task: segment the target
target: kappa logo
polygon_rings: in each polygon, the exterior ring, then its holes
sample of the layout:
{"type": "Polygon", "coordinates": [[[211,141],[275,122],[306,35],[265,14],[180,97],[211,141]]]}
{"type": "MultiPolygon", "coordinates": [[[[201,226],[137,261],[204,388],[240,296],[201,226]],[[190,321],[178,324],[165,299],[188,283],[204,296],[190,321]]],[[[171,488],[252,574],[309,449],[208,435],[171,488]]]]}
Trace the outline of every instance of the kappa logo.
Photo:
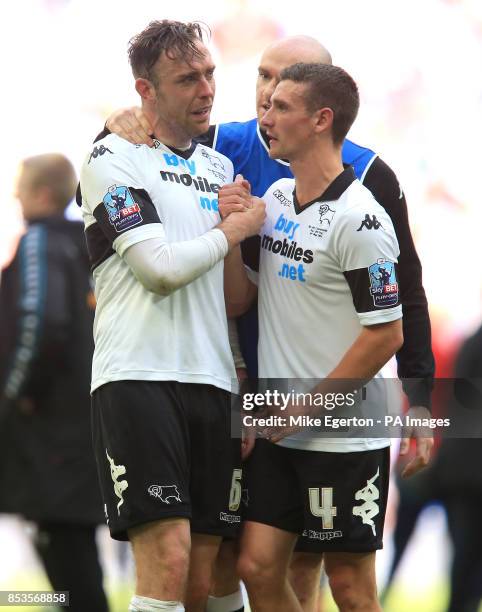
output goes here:
{"type": "Polygon", "coordinates": [[[103,196],[103,203],[109,217],[109,222],[115,229],[117,234],[142,222],[142,218],[139,204],[135,202],[133,197],[127,186],[121,186],[113,185],[108,188],[108,192],[103,196]]]}
{"type": "Polygon", "coordinates": [[[111,154],[113,154],[113,152],[108,148],[103,145],[100,145],[100,147],[95,146],[89,157],[88,163],[89,165],[93,157],[95,160],[98,156],[102,156],[107,152],[111,154]]]}
{"type": "Polygon", "coordinates": [[[307,530],[305,529],[302,534],[302,536],[311,539],[316,539],[322,541],[328,541],[337,538],[343,537],[343,532],[339,530],[333,531],[321,532],[313,530],[307,530]]]}
{"type": "Polygon", "coordinates": [[[213,167],[218,169],[219,170],[225,171],[225,167],[221,159],[218,157],[209,153],[204,149],[201,149],[201,155],[210,162],[213,167]]]}
{"type": "Polygon", "coordinates": [[[287,198],[281,191],[281,190],[278,189],[273,192],[273,196],[279,200],[282,205],[288,207],[292,206],[292,201],[287,198]]]}
{"type": "Polygon", "coordinates": [[[378,308],[393,306],[398,303],[399,292],[394,263],[384,259],[378,259],[376,263],[372,264],[368,269],[370,280],[370,292],[374,302],[374,306],[378,308]]]}
{"type": "Polygon", "coordinates": [[[368,230],[374,229],[375,230],[379,229],[381,227],[383,228],[382,224],[377,219],[375,215],[374,215],[370,218],[369,214],[365,214],[365,218],[362,221],[360,226],[357,230],[357,231],[361,231],[364,227],[368,230]]]}
{"type": "Polygon", "coordinates": [[[372,478],[368,480],[366,486],[355,493],[355,500],[362,500],[364,503],[358,506],[354,506],[352,510],[353,515],[361,518],[363,523],[363,524],[370,525],[374,536],[376,536],[376,529],[374,521],[372,520],[380,511],[379,506],[376,502],[379,498],[379,491],[374,482],[379,476],[379,467],[376,473],[372,478]]]}
{"type": "Polygon", "coordinates": [[[231,523],[240,523],[242,518],[238,515],[228,514],[224,512],[220,512],[219,518],[222,522],[223,521],[233,524],[231,523]]]}
{"type": "Polygon", "coordinates": [[[310,235],[318,237],[322,237],[328,231],[336,211],[331,209],[328,204],[322,203],[319,208],[319,226],[309,225],[310,235]]]}
{"type": "Polygon", "coordinates": [[[127,480],[118,480],[120,476],[126,474],[126,467],[122,465],[116,465],[113,459],[109,455],[106,448],[106,455],[110,465],[111,477],[113,481],[114,485],[114,491],[116,495],[120,500],[117,506],[118,515],[120,516],[120,506],[124,504],[123,492],[128,488],[128,484],[127,480]]]}
{"type": "Polygon", "coordinates": [[[175,501],[181,503],[181,497],[176,485],[150,485],[148,489],[148,494],[159,499],[163,502],[167,504],[171,504],[175,501]],[[170,499],[175,500],[173,501],[169,501],[170,499]]]}

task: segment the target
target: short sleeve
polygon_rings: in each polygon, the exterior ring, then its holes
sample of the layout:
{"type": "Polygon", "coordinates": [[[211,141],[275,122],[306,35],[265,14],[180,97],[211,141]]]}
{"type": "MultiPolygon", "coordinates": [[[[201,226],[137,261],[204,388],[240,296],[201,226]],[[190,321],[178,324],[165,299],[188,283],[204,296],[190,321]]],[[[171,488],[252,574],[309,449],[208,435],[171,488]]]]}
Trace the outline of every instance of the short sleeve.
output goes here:
{"type": "Polygon", "coordinates": [[[143,173],[141,152],[135,145],[131,145],[114,136],[109,136],[95,145],[96,156],[91,152],[85,160],[81,172],[82,205],[84,216],[90,218],[92,224],[97,224],[97,233],[99,228],[110,246],[121,255],[131,245],[153,237],[164,236],[161,220],[149,194],[149,187],[143,173]]]}
{"type": "Polygon", "coordinates": [[[391,220],[384,210],[373,201],[373,206],[355,207],[347,211],[340,219],[336,234],[335,249],[341,268],[350,288],[355,308],[362,325],[371,325],[393,321],[402,317],[402,311],[397,273],[399,248],[391,220]]]}

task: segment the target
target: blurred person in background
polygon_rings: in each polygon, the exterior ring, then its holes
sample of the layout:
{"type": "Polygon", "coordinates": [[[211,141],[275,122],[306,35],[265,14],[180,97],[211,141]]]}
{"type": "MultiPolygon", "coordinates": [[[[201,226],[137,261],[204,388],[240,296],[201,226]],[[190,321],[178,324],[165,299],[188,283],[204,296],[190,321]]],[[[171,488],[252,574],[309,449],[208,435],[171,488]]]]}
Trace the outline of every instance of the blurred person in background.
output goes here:
{"type": "MultiPolygon", "coordinates": [[[[413,414],[425,417],[431,405],[431,392],[435,367],[431,346],[431,332],[427,301],[422,283],[422,270],[410,230],[406,200],[395,173],[374,151],[345,139],[342,150],[343,163],[352,165],[357,177],[372,193],[377,201],[387,212],[392,220],[400,247],[399,268],[399,279],[402,302],[404,345],[397,353],[398,371],[413,414]]],[[[249,121],[213,125],[197,139],[227,156],[233,163],[235,174],[240,173],[250,182],[252,193],[261,197],[272,183],[281,178],[291,178],[292,174],[287,160],[269,158],[269,142],[261,122],[264,115],[271,106],[271,96],[279,80],[281,70],[297,62],[313,62],[332,63],[331,56],[327,49],[316,40],[307,36],[291,36],[269,45],[261,56],[256,85],[256,105],[257,117],[249,121]]],[[[291,564],[291,580],[305,611],[319,610],[319,599],[316,588],[320,580],[320,566],[316,555],[309,552],[310,545],[306,538],[300,538],[291,564]]],[[[111,131],[134,143],[152,145],[152,125],[138,107],[115,111],[107,120],[105,129],[97,138],[101,138],[111,131]]],[[[213,612],[231,612],[241,609],[241,593],[230,592],[236,583],[235,579],[228,580],[227,565],[234,567],[236,556],[232,543],[227,543],[220,559],[219,574],[225,578],[215,585],[214,593],[218,596],[210,601],[213,612]]],[[[257,351],[258,333],[257,306],[255,303],[248,313],[238,318],[239,341],[250,377],[257,377],[257,351]]],[[[421,437],[417,441],[416,455],[407,465],[403,476],[410,476],[428,463],[432,441],[421,437]]],[[[241,246],[244,262],[256,271],[259,267],[259,236],[245,240],[241,246]]],[[[408,454],[410,437],[416,432],[405,430],[401,448],[401,454],[408,454]]],[[[370,219],[363,225],[366,232],[371,228],[370,219]]]]}
{"type": "MultiPolygon", "coordinates": [[[[452,543],[453,552],[450,576],[450,596],[446,612],[477,612],[482,599],[482,530],[480,525],[482,502],[482,441],[481,437],[461,438],[446,438],[442,441],[434,462],[433,468],[437,492],[446,510],[449,535],[452,543]]],[[[456,357],[454,372],[456,388],[454,400],[449,406],[452,419],[467,417],[474,426],[473,431],[474,435],[477,427],[480,436],[482,401],[481,385],[482,379],[482,326],[474,334],[464,341],[456,357]]]]}
{"type": "Polygon", "coordinates": [[[434,473],[434,463],[433,460],[427,468],[407,479],[401,476],[407,461],[399,461],[395,466],[392,473],[392,477],[396,482],[398,493],[395,527],[392,535],[393,543],[393,554],[389,567],[387,579],[384,585],[380,598],[382,605],[388,600],[391,589],[395,580],[397,571],[401,563],[418,521],[421,514],[429,505],[438,503],[434,473]]]}
{"type": "Polygon", "coordinates": [[[45,154],[25,159],[21,165],[17,185],[17,195],[27,227],[12,261],[1,274],[0,293],[0,511],[19,514],[36,524],[35,546],[53,588],[57,591],[70,591],[70,611],[106,612],[108,608],[96,543],[96,526],[104,521],[92,445],[89,387],[93,343],[92,330],[94,304],[91,289],[91,280],[82,223],[65,220],[64,211],[74,196],[77,179],[70,161],[60,154],[45,154]]]}

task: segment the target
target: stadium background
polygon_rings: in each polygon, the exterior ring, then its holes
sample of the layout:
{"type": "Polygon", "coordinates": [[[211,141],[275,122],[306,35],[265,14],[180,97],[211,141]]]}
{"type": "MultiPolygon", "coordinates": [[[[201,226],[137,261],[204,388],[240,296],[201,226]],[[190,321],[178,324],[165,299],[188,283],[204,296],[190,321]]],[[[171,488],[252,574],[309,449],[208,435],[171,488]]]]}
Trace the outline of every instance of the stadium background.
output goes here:
{"type": "MultiPolygon", "coordinates": [[[[125,53],[128,39],[152,19],[167,18],[204,21],[213,29],[212,49],[217,65],[217,95],[213,115],[213,122],[250,119],[254,114],[254,87],[260,51],[279,36],[302,33],[317,37],[331,50],[335,63],[350,71],[361,88],[362,107],[349,138],[376,150],[396,171],[407,196],[412,230],[424,270],[424,283],[429,301],[439,376],[450,376],[451,359],[460,341],[478,326],[481,317],[480,230],[482,223],[479,189],[479,145],[482,139],[482,9],[481,0],[373,0],[344,2],[299,0],[294,3],[283,0],[224,0],[171,2],[150,0],[25,0],[0,4],[2,76],[4,83],[1,102],[2,131],[0,198],[1,202],[0,265],[8,261],[22,226],[12,191],[18,162],[24,157],[50,151],[64,152],[78,169],[94,137],[112,109],[138,103],[125,53]]],[[[422,518],[403,565],[397,587],[386,609],[395,612],[414,610],[437,612],[443,608],[449,553],[442,510],[431,507],[422,518]]],[[[26,527],[10,516],[0,518],[0,589],[47,587],[28,545],[26,527]]],[[[110,592],[119,606],[128,591],[121,586],[122,572],[114,546],[103,533],[103,549],[110,592]]],[[[390,532],[394,517],[389,515],[386,548],[379,557],[381,583],[391,553],[390,532]]]]}

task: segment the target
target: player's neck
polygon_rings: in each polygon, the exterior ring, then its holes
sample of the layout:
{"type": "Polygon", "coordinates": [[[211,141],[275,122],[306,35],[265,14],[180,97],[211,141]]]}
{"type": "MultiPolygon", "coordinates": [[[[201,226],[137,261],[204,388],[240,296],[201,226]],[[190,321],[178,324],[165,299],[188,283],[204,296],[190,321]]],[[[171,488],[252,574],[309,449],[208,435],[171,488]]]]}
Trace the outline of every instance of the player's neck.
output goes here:
{"type": "Polygon", "coordinates": [[[187,149],[191,146],[192,138],[180,127],[164,121],[155,113],[146,108],[142,108],[147,118],[153,127],[153,134],[155,138],[165,145],[172,148],[183,150],[187,149]]]}
{"type": "Polygon", "coordinates": [[[301,207],[307,203],[311,202],[323,193],[338,175],[342,173],[344,169],[341,157],[341,150],[337,149],[318,152],[302,159],[290,161],[290,168],[295,178],[297,199],[301,207]]]}

